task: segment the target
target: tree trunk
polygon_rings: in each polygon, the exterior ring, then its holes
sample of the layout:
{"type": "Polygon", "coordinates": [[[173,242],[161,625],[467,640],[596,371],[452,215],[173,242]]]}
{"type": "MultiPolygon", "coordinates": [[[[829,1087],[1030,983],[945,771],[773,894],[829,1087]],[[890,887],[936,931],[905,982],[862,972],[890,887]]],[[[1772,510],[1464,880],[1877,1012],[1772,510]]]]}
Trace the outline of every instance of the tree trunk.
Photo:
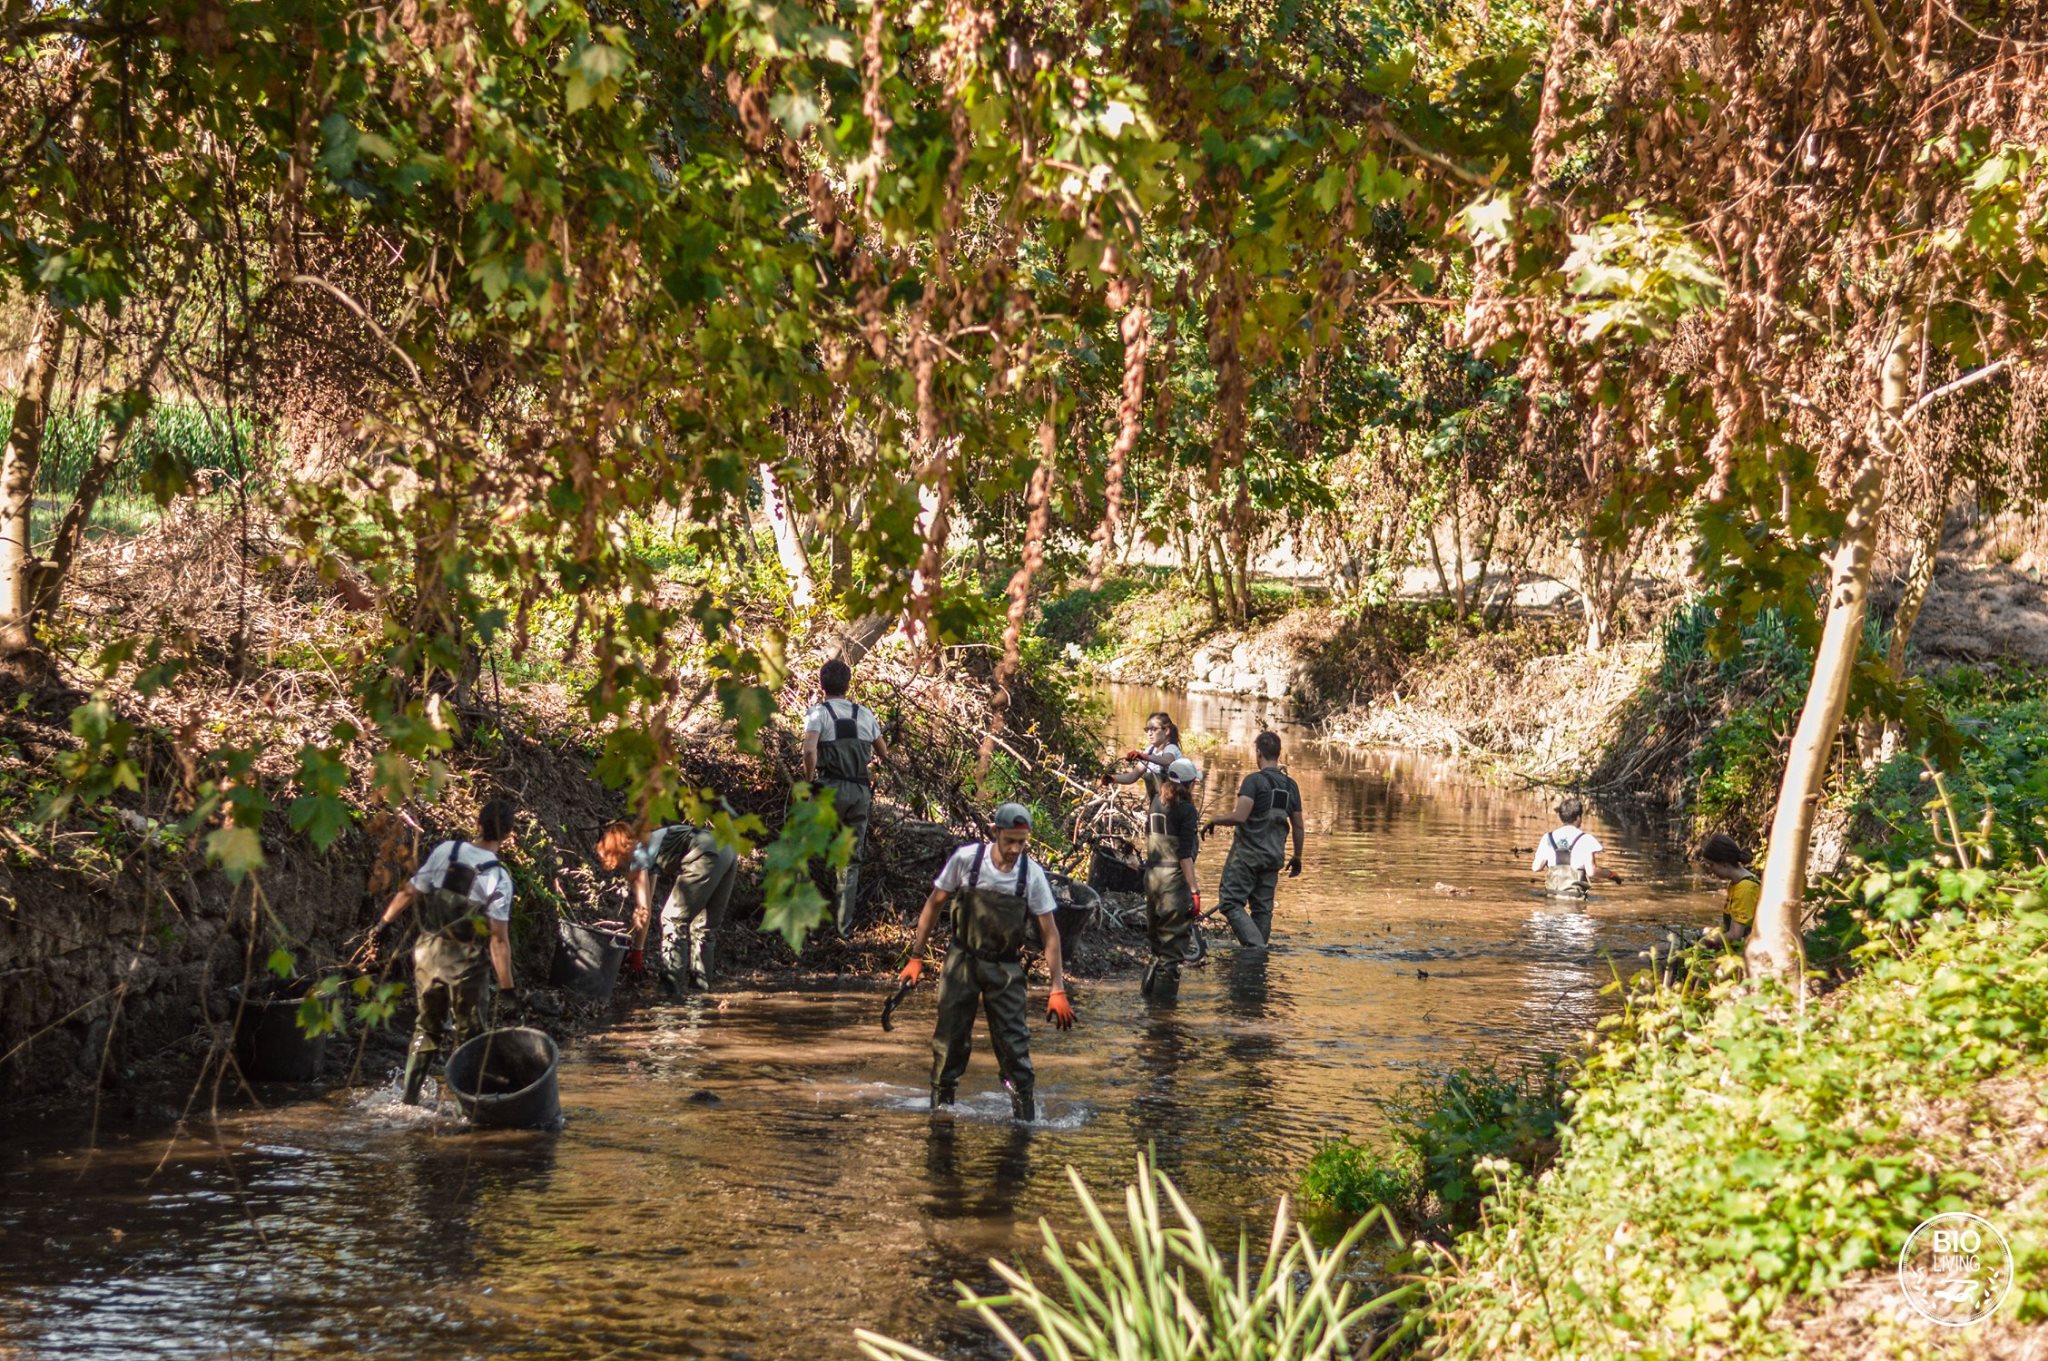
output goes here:
{"type": "Polygon", "coordinates": [[[1197,579],[1207,598],[1213,623],[1221,623],[1225,617],[1215,575],[1212,570],[1206,537],[1190,534],[1189,539],[1191,557],[1195,567],[1197,579]]]}
{"type": "Polygon", "coordinates": [[[1578,552],[1580,571],[1579,588],[1586,622],[1585,652],[1597,655],[1610,641],[1618,594],[1608,579],[1613,563],[1612,556],[1591,533],[1580,537],[1578,552]]]}
{"type": "Polygon", "coordinates": [[[800,615],[809,613],[815,600],[815,593],[808,553],[773,469],[766,461],[757,466],[763,491],[764,510],[769,523],[783,574],[795,610],[800,615]]]}
{"type": "Polygon", "coordinates": [[[42,302],[35,311],[12,412],[9,434],[0,468],[0,656],[15,656],[34,649],[33,506],[49,406],[61,358],[65,313],[42,302]]]}
{"type": "Polygon", "coordinates": [[[1457,622],[1460,629],[1464,629],[1469,613],[1468,586],[1467,580],[1468,570],[1465,548],[1465,527],[1463,511],[1463,488],[1462,484],[1452,500],[1451,548],[1453,576],[1452,580],[1457,622]]]}
{"type": "Polygon", "coordinates": [[[1438,577],[1441,592],[1447,601],[1454,598],[1449,578],[1446,572],[1438,542],[1436,525],[1432,523],[1428,528],[1426,536],[1430,551],[1431,560],[1438,577]]]}
{"type": "Polygon", "coordinates": [[[1918,319],[1902,328],[1885,357],[1880,376],[1879,404],[1868,433],[1869,451],[1852,488],[1849,508],[1832,565],[1828,609],[1810,686],[1792,742],[1771,829],[1755,928],[1745,953],[1751,975],[1791,975],[1803,996],[1804,957],[1799,921],[1813,825],[1833,749],[1838,738],[1861,645],[1879,520],[1888,476],[1904,434],[1899,422],[1909,402],[1914,366],[1924,322],[1918,319]]]}
{"type": "Polygon", "coordinates": [[[120,459],[134,420],[125,416],[114,421],[103,434],[93,460],[82,475],[59,526],[46,561],[37,567],[35,587],[28,600],[31,615],[55,608],[97,502],[120,459]]]}
{"type": "Polygon", "coordinates": [[[1943,492],[1932,512],[1921,526],[1912,548],[1901,596],[1892,622],[1888,643],[1887,668],[1894,683],[1905,678],[1908,646],[1912,632],[1932,586],[1946,514],[1946,483],[1944,479],[1943,492]]]}

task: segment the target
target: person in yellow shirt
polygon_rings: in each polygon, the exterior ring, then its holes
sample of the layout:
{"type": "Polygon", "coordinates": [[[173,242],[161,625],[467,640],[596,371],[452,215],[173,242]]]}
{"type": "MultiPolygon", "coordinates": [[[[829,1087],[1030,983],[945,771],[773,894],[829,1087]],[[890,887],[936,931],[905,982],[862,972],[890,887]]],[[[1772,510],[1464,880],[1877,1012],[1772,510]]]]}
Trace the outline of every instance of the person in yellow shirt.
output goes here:
{"type": "Polygon", "coordinates": [[[1727,885],[1721,927],[1706,933],[1706,939],[1731,945],[1744,939],[1754,925],[1760,893],[1760,881],[1751,866],[1752,855],[1726,834],[1714,834],[1702,848],[1698,857],[1707,872],[1727,885]]]}

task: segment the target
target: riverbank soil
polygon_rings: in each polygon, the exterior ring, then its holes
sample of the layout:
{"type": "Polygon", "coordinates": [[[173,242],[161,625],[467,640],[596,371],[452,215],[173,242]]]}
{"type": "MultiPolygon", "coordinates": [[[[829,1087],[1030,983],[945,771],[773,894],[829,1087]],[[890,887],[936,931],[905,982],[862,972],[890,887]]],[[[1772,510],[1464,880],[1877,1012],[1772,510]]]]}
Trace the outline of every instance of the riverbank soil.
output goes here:
{"type": "MultiPolygon", "coordinates": [[[[84,561],[55,655],[58,681],[32,688],[0,680],[0,1095],[15,1097],[193,1081],[227,1056],[228,990],[277,966],[310,977],[353,976],[349,963],[376,912],[434,843],[471,832],[483,801],[511,796],[525,816],[506,861],[517,882],[511,930],[515,973],[535,1023],[568,1035],[602,1016],[545,986],[561,920],[622,919],[624,891],[596,867],[590,851],[602,826],[633,814],[598,775],[600,740],[575,702],[573,677],[484,678],[442,700],[450,745],[406,771],[415,793],[394,810],[368,795],[371,752],[357,694],[338,671],[369,624],[351,605],[349,590],[285,565],[260,572],[246,613],[223,608],[228,576],[242,569],[207,517],[194,513],[100,545],[84,561]],[[234,790],[201,783],[205,751],[234,742],[258,753],[239,778],[270,796],[256,835],[264,865],[253,874],[230,873],[206,853],[234,790]],[[144,658],[111,650],[138,611],[169,611],[189,634],[194,657],[174,693],[154,686],[144,658]],[[338,794],[331,844],[315,849],[294,806],[318,776],[338,794]],[[337,732],[331,772],[299,770],[292,753],[337,732]]],[[[944,848],[972,838],[982,809],[1002,796],[1058,807],[1075,727],[1027,685],[1012,686],[1010,747],[993,767],[993,789],[979,790],[979,742],[994,714],[986,661],[919,672],[886,647],[864,659],[855,694],[880,714],[896,751],[879,775],[880,800],[855,936],[816,932],[801,954],[761,931],[763,853],[744,858],[722,949],[728,972],[743,984],[894,969],[944,848]]],[[[733,725],[704,709],[679,717],[679,781],[762,821],[764,845],[782,828],[800,755],[796,727],[814,692],[815,660],[793,673],[757,752],[741,751],[733,725]]],[[[356,1044],[329,1044],[329,1069],[352,1072],[356,1044]]],[[[399,1036],[411,1025],[409,1001],[389,1023],[399,1036]]],[[[839,631],[821,626],[814,646],[831,648],[839,631]]],[[[389,1053],[381,1036],[363,1054],[389,1053]]]]}

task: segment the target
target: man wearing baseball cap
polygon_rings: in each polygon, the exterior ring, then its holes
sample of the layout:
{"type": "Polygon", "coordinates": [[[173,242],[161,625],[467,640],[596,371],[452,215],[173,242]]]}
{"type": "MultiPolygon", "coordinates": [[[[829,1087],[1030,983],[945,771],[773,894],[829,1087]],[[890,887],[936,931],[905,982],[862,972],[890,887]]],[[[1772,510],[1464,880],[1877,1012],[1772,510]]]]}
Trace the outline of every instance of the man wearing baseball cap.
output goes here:
{"type": "Polygon", "coordinates": [[[993,840],[961,846],[941,869],[921,913],[900,980],[915,985],[923,976],[925,947],[942,905],[951,902],[951,941],[940,972],[938,1015],[933,1042],[932,1110],[936,1115],[955,1102],[957,1082],[967,1066],[977,1003],[986,1013],[990,1040],[1017,1119],[1029,1121],[1036,1117],[1033,1070],[1029,1052],[1027,985],[1020,954],[1029,924],[1035,923],[1051,977],[1048,1020],[1061,1029],[1071,1028],[1075,1016],[1066,994],[1059,936],[1052,917],[1056,904],[1044,868],[1028,858],[1032,813],[1020,803],[1003,803],[992,816],[993,840]]]}

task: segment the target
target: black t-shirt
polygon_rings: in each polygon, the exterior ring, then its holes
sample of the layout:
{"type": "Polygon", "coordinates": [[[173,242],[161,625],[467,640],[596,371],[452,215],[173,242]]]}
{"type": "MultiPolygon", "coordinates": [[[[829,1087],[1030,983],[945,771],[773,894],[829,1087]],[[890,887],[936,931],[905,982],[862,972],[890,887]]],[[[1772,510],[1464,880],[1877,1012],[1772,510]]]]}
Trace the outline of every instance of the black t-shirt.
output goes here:
{"type": "Polygon", "coordinates": [[[1248,775],[1241,781],[1238,796],[1253,799],[1251,816],[1254,820],[1263,818],[1274,811],[1274,793],[1282,789],[1289,795],[1288,812],[1298,811],[1303,807],[1298,785],[1282,771],[1276,768],[1269,771],[1262,769],[1248,775]]]}
{"type": "Polygon", "coordinates": [[[1200,816],[1192,800],[1177,799],[1171,801],[1161,800],[1168,834],[1173,837],[1178,848],[1178,859],[1193,860],[1198,856],[1200,816]]]}

